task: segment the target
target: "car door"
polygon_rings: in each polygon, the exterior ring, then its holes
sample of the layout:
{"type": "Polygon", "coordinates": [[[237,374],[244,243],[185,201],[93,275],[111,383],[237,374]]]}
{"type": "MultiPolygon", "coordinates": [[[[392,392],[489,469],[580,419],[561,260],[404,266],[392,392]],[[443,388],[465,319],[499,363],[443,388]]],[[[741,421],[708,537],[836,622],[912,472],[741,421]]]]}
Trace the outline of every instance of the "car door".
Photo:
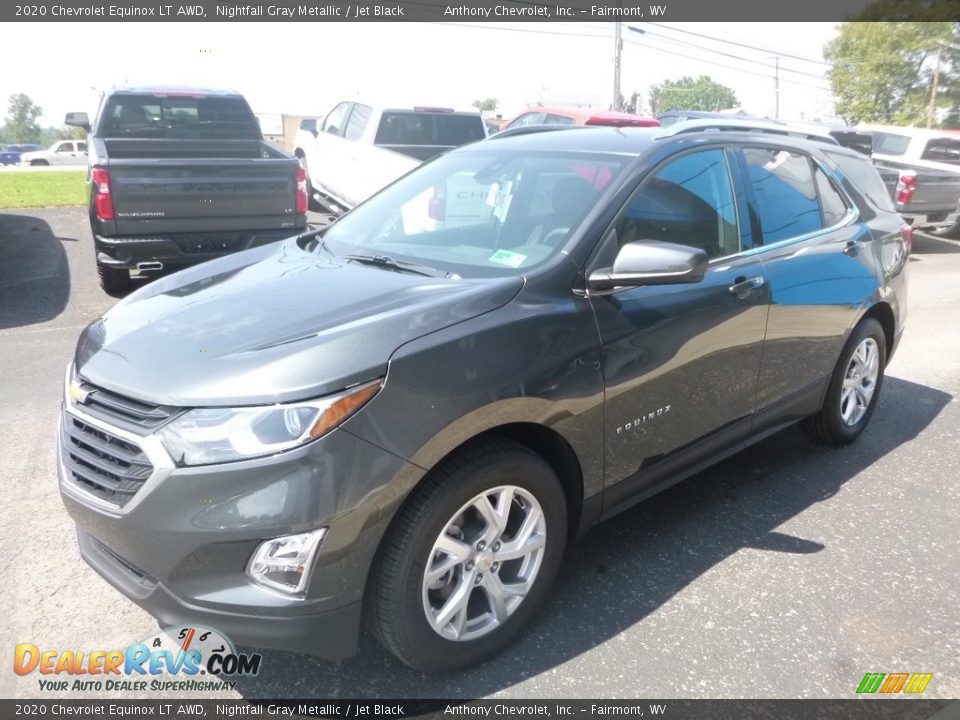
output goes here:
{"type": "Polygon", "coordinates": [[[763,259],[771,295],[770,313],[758,387],[757,430],[811,414],[818,409],[824,387],[839,356],[847,334],[861,310],[876,290],[876,277],[864,245],[873,241],[868,227],[859,221],[855,205],[823,165],[802,150],[760,145],[742,148],[738,155],[751,212],[757,219],[762,247],[757,254],[763,259]]]}
{"type": "Polygon", "coordinates": [[[344,163],[342,179],[339,183],[342,199],[353,206],[366,198],[366,189],[370,184],[367,173],[378,173],[378,157],[372,142],[364,142],[363,138],[369,124],[373,110],[370,106],[354,102],[345,121],[342,148],[344,163]]]}
{"type": "Polygon", "coordinates": [[[341,102],[333,108],[324,120],[323,124],[315,140],[313,157],[308,157],[308,171],[313,185],[318,186],[337,196],[338,178],[345,172],[346,162],[343,136],[350,106],[350,102],[341,102]]]}
{"type": "Polygon", "coordinates": [[[65,165],[72,164],[76,155],[75,145],[73,141],[62,141],[56,145],[54,151],[51,155],[50,163],[53,165],[65,165]]]}
{"type": "Polygon", "coordinates": [[[697,283],[626,288],[592,298],[602,344],[605,390],[606,484],[604,509],[658,481],[657,468],[673,467],[734,443],[747,433],[756,404],[756,389],[768,311],[768,298],[763,263],[748,249],[752,244],[749,222],[745,229],[728,152],[719,146],[674,156],[645,177],[606,234],[595,264],[607,265],[623,243],[635,241],[661,241],[701,247],[711,259],[703,280],[697,283]],[[712,443],[697,443],[710,435],[712,443]]]}

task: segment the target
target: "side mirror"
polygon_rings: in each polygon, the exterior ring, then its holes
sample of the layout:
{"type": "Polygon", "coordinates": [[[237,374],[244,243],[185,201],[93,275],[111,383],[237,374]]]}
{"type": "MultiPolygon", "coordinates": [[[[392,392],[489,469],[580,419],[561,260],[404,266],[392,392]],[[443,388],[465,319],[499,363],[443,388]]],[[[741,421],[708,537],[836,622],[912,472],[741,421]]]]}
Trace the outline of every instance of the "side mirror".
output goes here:
{"type": "Polygon", "coordinates": [[[612,268],[605,268],[592,272],[587,280],[588,288],[596,292],[607,292],[619,287],[697,283],[703,279],[709,260],[705,250],[667,242],[637,241],[624,244],[616,257],[612,268]]]}
{"type": "Polygon", "coordinates": [[[64,123],[67,125],[82,128],[88,132],[91,130],[91,126],[87,112],[67,112],[64,123]]]}
{"type": "Polygon", "coordinates": [[[316,119],[305,119],[301,121],[300,128],[311,133],[315,138],[318,133],[317,127],[317,123],[316,119]]]}

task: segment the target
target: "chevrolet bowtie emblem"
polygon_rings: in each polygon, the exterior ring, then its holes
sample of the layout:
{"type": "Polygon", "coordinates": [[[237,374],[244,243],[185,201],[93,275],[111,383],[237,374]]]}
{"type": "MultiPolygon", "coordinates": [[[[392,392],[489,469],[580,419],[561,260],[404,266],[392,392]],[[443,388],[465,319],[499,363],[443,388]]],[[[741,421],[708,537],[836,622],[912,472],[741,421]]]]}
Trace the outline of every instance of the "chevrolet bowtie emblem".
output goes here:
{"type": "Polygon", "coordinates": [[[71,401],[75,404],[84,404],[92,391],[84,388],[75,380],[70,382],[69,393],[71,401]]]}

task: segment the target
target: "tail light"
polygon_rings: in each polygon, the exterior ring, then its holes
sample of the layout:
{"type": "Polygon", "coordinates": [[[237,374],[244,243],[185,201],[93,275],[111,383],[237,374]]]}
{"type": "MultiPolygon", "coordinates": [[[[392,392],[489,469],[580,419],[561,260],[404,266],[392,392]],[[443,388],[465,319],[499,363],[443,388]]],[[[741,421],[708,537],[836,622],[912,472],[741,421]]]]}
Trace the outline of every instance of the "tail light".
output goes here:
{"type": "Polygon", "coordinates": [[[441,221],[445,219],[445,188],[434,187],[432,196],[429,202],[428,211],[428,217],[433,220],[441,221]]]}
{"type": "Polygon", "coordinates": [[[94,207],[97,218],[102,221],[111,221],[115,219],[114,207],[110,190],[110,184],[109,171],[103,167],[93,167],[91,172],[93,199],[94,197],[94,207]]]}
{"type": "Polygon", "coordinates": [[[913,195],[917,188],[917,175],[915,171],[901,171],[896,189],[896,202],[899,204],[909,204],[913,195]]]}
{"type": "Polygon", "coordinates": [[[901,229],[901,233],[906,250],[908,255],[912,252],[913,234],[912,226],[905,222],[904,222],[901,229]]]}
{"type": "Polygon", "coordinates": [[[307,172],[303,166],[299,164],[296,175],[296,187],[295,208],[296,214],[306,214],[308,209],[307,172]]]}

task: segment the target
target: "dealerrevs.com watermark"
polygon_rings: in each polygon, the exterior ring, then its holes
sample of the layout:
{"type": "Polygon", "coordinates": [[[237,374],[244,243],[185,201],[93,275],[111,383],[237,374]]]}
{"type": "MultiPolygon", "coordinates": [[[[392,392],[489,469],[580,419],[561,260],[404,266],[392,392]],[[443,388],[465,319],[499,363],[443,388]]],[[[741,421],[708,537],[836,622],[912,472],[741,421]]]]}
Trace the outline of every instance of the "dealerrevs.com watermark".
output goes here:
{"type": "Polygon", "coordinates": [[[38,689],[42,692],[84,691],[143,692],[208,692],[233,689],[236,683],[220,677],[255,676],[260,672],[262,656],[256,653],[238,653],[227,638],[215,630],[196,626],[184,626],[166,629],[145,640],[122,649],[66,650],[43,648],[33,643],[19,643],[14,649],[14,672],[21,676],[37,675],[38,689]]]}

